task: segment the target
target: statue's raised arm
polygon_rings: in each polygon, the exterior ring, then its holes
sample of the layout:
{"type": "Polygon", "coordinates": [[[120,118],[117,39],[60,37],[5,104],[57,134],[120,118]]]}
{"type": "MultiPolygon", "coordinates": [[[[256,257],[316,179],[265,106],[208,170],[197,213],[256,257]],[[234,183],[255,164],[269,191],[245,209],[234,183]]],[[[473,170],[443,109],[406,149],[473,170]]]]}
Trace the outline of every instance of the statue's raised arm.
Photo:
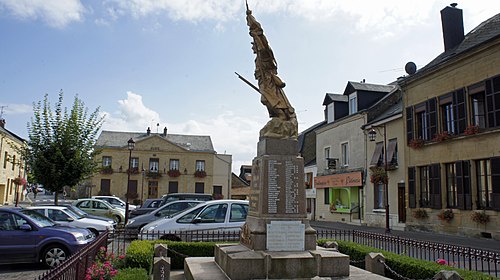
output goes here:
{"type": "Polygon", "coordinates": [[[252,14],[247,5],[246,18],[250,36],[253,38],[252,47],[253,51],[256,55],[255,64],[255,77],[258,81],[258,85],[261,96],[261,101],[267,108],[271,119],[260,132],[260,137],[265,137],[285,139],[296,139],[298,134],[298,126],[295,111],[289,102],[283,90],[285,83],[277,76],[277,63],[260,24],[252,14]]]}

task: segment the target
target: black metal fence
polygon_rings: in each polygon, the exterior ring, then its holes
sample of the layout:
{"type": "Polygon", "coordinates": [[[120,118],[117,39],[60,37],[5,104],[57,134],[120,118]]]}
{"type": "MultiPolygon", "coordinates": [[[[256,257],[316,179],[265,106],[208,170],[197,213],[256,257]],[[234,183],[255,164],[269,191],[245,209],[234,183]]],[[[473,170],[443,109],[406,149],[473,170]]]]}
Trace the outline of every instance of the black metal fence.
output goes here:
{"type": "Polygon", "coordinates": [[[59,279],[84,280],[85,278],[87,268],[92,265],[99,249],[102,246],[106,247],[108,240],[108,235],[109,234],[105,233],[98,236],[93,242],[83,249],[72,255],[62,264],[54,268],[47,271],[41,275],[36,279],[41,280],[54,280],[59,279]]]}
{"type": "MultiPolygon", "coordinates": [[[[415,240],[391,235],[374,233],[356,230],[325,230],[319,229],[316,234],[318,239],[324,238],[349,241],[421,260],[435,261],[442,258],[453,267],[483,272],[496,277],[500,277],[500,252],[483,250],[440,243],[415,240]]],[[[172,231],[161,231],[140,235],[135,232],[118,229],[112,233],[100,236],[92,245],[74,255],[59,267],[49,271],[37,279],[84,279],[79,277],[84,277],[86,268],[91,264],[99,247],[108,242],[108,251],[119,255],[124,254],[130,242],[136,239],[164,239],[190,241],[239,241],[240,231],[219,232],[201,231],[182,232],[172,231]],[[69,275],[65,278],[59,275],[69,275]],[[78,277],[68,277],[76,274],[78,277]]]]}

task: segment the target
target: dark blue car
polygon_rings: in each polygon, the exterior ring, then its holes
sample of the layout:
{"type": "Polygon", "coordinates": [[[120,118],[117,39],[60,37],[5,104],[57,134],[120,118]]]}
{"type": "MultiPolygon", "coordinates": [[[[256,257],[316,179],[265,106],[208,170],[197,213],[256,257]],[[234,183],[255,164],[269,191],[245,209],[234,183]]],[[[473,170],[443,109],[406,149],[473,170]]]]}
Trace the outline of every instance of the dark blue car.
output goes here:
{"type": "Polygon", "coordinates": [[[42,262],[47,266],[52,268],[60,264],[72,254],[85,246],[94,240],[95,236],[87,229],[77,228],[57,225],[54,221],[32,210],[15,208],[0,208],[0,264],[23,263],[29,263],[42,262]]]}

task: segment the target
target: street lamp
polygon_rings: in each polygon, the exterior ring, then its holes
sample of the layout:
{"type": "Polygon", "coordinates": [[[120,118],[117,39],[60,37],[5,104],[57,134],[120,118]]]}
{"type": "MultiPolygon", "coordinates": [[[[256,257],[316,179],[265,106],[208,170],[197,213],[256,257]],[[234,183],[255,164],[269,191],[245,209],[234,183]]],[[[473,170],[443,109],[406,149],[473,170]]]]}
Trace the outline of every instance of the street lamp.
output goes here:
{"type": "Polygon", "coordinates": [[[125,216],[125,220],[124,222],[125,226],[128,222],[129,214],[129,209],[130,183],[131,163],[131,157],[132,151],[135,147],[135,141],[131,138],[130,138],[127,143],[128,143],[129,157],[129,165],[127,175],[128,173],[127,182],[126,202],[125,216]]]}
{"type": "MultiPolygon", "coordinates": [[[[388,184],[388,180],[384,180],[384,187],[385,193],[384,191],[385,201],[385,231],[386,233],[390,233],[391,231],[390,227],[389,208],[388,184]]],[[[388,164],[387,153],[386,127],[384,123],[383,125],[379,125],[384,128],[383,129],[384,152],[383,154],[384,170],[387,177],[388,164]]],[[[371,142],[375,141],[377,132],[376,132],[374,128],[372,127],[368,134],[369,139],[371,142]]]]}

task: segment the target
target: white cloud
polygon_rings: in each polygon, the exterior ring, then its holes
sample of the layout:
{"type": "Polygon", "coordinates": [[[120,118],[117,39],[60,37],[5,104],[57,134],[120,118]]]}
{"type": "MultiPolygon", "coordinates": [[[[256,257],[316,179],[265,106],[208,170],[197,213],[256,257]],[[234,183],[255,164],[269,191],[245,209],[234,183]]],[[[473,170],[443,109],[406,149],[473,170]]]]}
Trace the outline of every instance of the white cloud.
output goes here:
{"type": "Polygon", "coordinates": [[[77,22],[82,20],[85,9],[79,0],[67,0],[63,1],[55,0],[0,0],[0,8],[3,8],[9,11],[16,17],[27,20],[36,20],[40,19],[44,21],[50,26],[58,28],[62,28],[72,22],[77,22]]]}
{"type": "Polygon", "coordinates": [[[12,115],[24,114],[33,112],[33,107],[32,105],[24,104],[16,104],[10,103],[12,104],[0,104],[1,109],[1,113],[5,114],[12,115]]]}
{"type": "Polygon", "coordinates": [[[118,109],[115,113],[103,112],[106,116],[103,126],[103,130],[124,131],[145,131],[147,127],[151,127],[151,131],[155,132],[156,123],[159,123],[161,131],[165,125],[168,129],[168,133],[177,134],[200,135],[207,135],[211,137],[214,147],[217,152],[222,154],[226,153],[233,155],[233,172],[239,170],[241,164],[250,164],[252,159],[255,157],[259,131],[263,124],[267,121],[264,116],[260,119],[256,117],[239,116],[230,111],[223,112],[213,118],[200,120],[195,120],[191,119],[181,123],[169,123],[161,119],[161,116],[156,112],[146,107],[143,103],[142,96],[131,92],[127,92],[127,99],[118,101],[118,109]]]}

